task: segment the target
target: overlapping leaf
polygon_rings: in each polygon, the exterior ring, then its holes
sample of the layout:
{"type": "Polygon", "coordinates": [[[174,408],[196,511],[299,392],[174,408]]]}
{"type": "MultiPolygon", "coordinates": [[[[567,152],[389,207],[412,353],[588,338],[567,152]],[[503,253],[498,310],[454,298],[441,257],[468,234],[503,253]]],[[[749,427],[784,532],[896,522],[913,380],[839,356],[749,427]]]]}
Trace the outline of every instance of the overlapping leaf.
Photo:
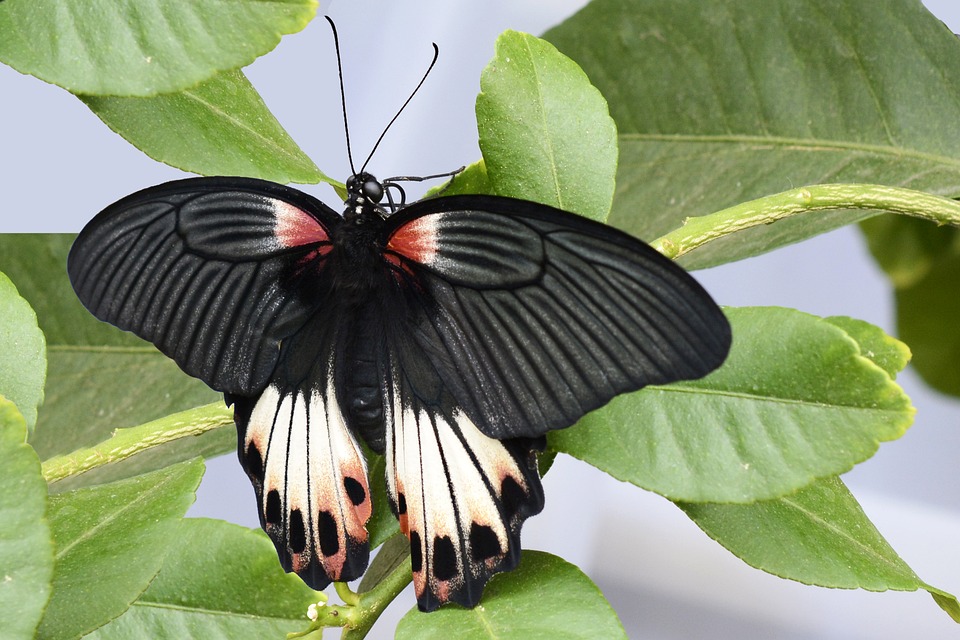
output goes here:
{"type": "Polygon", "coordinates": [[[152,158],[183,170],[206,175],[237,175],[261,178],[281,183],[330,181],[294,142],[267,108],[262,99],[240,70],[222,72],[198,85],[176,92],[150,97],[81,96],[82,100],[113,130],[152,158]]]}
{"type": "Polygon", "coordinates": [[[813,585],[838,588],[860,588],[873,591],[926,589],[931,592],[938,604],[960,622],[960,608],[955,597],[925,584],[899,556],[876,529],[840,478],[823,478],[795,493],[781,498],[744,505],[683,503],[679,505],[707,534],[750,565],[778,576],[813,585]]]}
{"type": "Polygon", "coordinates": [[[35,632],[50,594],[54,565],[54,547],[46,517],[46,487],[40,472],[40,463],[35,453],[25,442],[27,432],[25,421],[11,401],[0,396],[0,460],[4,461],[0,475],[0,565],[3,575],[0,585],[0,606],[3,637],[12,640],[28,640],[35,637],[35,632]]]}
{"type": "MultiPolygon", "coordinates": [[[[946,195],[960,194],[960,103],[953,99],[960,88],[960,41],[917,2],[850,0],[596,0],[565,23],[547,33],[545,37],[580,64],[607,99],[620,133],[620,165],[611,223],[650,240],[680,225],[681,220],[801,185],[831,182],[860,182],[896,185],[946,195]]],[[[700,267],[731,261],[794,242],[863,217],[862,213],[833,213],[794,219],[729,237],[690,254],[683,264],[700,267]]]]}
{"type": "Polygon", "coordinates": [[[6,276],[0,264],[0,395],[14,403],[26,422],[28,430],[32,431],[37,419],[38,408],[43,398],[47,366],[46,357],[46,345],[43,333],[38,326],[36,314],[25,299],[19,295],[16,285],[6,276]]]}
{"type": "Polygon", "coordinates": [[[147,589],[123,615],[88,636],[92,640],[143,638],[202,638],[206,640],[246,638],[279,638],[306,625],[308,605],[317,601],[317,594],[293,574],[285,574],[277,561],[273,545],[261,531],[254,531],[221,521],[189,518],[182,521],[176,531],[172,547],[156,577],[147,589]]]}
{"type": "Polygon", "coordinates": [[[508,31],[498,37],[495,57],[483,72],[476,108],[481,149],[484,155],[486,174],[496,193],[544,203],[600,220],[606,220],[613,195],[617,156],[616,129],[603,98],[577,65],[561,54],[549,43],[526,34],[508,31]]]}
{"type": "Polygon", "coordinates": [[[557,557],[542,552],[524,551],[520,566],[512,572],[495,576],[487,586],[482,603],[472,610],[450,605],[430,614],[423,614],[414,608],[400,621],[396,634],[397,640],[444,640],[454,637],[463,640],[506,638],[627,638],[623,628],[615,613],[596,586],[576,567],[557,557]]]}
{"type": "MultiPolygon", "coordinates": [[[[171,361],[151,346],[132,335],[97,320],[82,307],[71,288],[66,272],[66,256],[72,241],[72,235],[0,235],[0,268],[21,282],[21,294],[35,307],[40,326],[47,337],[49,354],[48,391],[31,442],[43,459],[101,442],[116,428],[133,426],[184,409],[221,400],[220,396],[202,383],[187,376],[171,361]]],[[[235,446],[234,435],[223,433],[183,443],[181,452],[165,458],[167,463],[204,453],[227,452],[235,446]]],[[[140,459],[146,466],[130,466],[123,470],[127,476],[157,466],[140,459]]],[[[96,478],[80,476],[79,482],[87,484],[96,478]]]]}
{"type": "Polygon", "coordinates": [[[230,2],[183,2],[179,0],[75,0],[65,3],[54,0],[7,0],[0,5],[0,60],[21,72],[30,74],[79,94],[145,96],[178,91],[208,79],[220,71],[245,66],[277,45],[282,35],[302,30],[316,12],[317,0],[234,0],[230,2]]]}
{"type": "Polygon", "coordinates": [[[867,220],[862,226],[874,257],[887,273],[895,289],[898,332],[915,353],[914,368],[931,386],[945,393],[960,397],[960,369],[956,366],[960,355],[960,299],[956,294],[960,278],[960,230],[949,227],[939,227],[924,221],[888,216],[867,220]]]}
{"type": "MultiPolygon", "coordinates": [[[[824,320],[796,311],[778,308],[727,309],[735,338],[729,358],[721,368],[704,379],[651,388],[616,398],[605,407],[586,416],[576,427],[551,434],[551,445],[624,480],[674,499],[702,502],[747,502],[784,495],[823,477],[837,474],[872,456],[880,442],[898,438],[910,424],[915,410],[889,373],[865,356],[857,337],[864,334],[872,349],[882,341],[858,325],[845,330],[841,322],[824,320]]],[[[906,363],[890,355],[889,362],[906,363]]]]}
{"type": "Polygon", "coordinates": [[[40,625],[39,637],[54,639],[79,637],[118,616],[142,593],[159,570],[165,556],[174,542],[180,520],[192,502],[203,471],[203,465],[198,459],[118,482],[51,496],[48,516],[56,547],[53,594],[40,625]]]}

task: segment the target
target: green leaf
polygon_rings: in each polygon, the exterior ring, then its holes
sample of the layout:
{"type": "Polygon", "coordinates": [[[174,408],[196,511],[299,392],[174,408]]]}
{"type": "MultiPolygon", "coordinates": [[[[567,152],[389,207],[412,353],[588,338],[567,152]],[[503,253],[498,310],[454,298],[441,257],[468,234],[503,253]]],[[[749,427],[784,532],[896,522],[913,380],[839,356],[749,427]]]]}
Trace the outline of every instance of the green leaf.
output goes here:
{"type": "Polygon", "coordinates": [[[316,12],[317,0],[233,0],[229,2],[183,2],[179,0],[73,0],[69,4],[53,0],[7,0],[0,5],[0,60],[20,71],[58,85],[74,93],[125,96],[147,96],[180,90],[206,80],[219,71],[245,66],[277,45],[282,35],[302,30],[316,12]]]}
{"type": "Polygon", "coordinates": [[[14,403],[25,420],[28,431],[32,431],[36,423],[38,407],[43,399],[47,365],[44,335],[38,326],[36,314],[25,299],[21,297],[13,283],[0,268],[0,394],[14,403]]]}
{"type": "MultiPolygon", "coordinates": [[[[649,240],[679,226],[682,220],[797,186],[831,182],[857,182],[893,185],[945,195],[960,195],[960,103],[953,99],[960,88],[960,41],[918,2],[876,2],[857,0],[597,0],[544,36],[580,64],[607,99],[620,136],[620,164],[611,223],[649,240]]],[[[795,242],[869,215],[862,212],[836,212],[793,219],[723,239],[691,254],[683,263],[692,268],[724,263],[795,242]]]]}
{"type": "Polygon", "coordinates": [[[25,443],[27,433],[25,421],[12,402],[0,396],[0,458],[3,462],[3,470],[0,474],[0,566],[3,577],[0,581],[0,609],[3,613],[3,638],[11,640],[27,640],[33,637],[50,594],[54,567],[54,549],[49,526],[45,518],[46,502],[46,486],[41,475],[39,459],[30,446],[25,443]]]}
{"type": "MultiPolygon", "coordinates": [[[[18,280],[22,296],[36,309],[38,322],[47,339],[49,365],[46,397],[38,417],[38,427],[30,439],[42,459],[91,446],[107,438],[115,428],[129,427],[182,410],[222,400],[221,396],[199,381],[186,376],[172,361],[146,342],[95,319],[77,300],[66,273],[66,256],[73,239],[73,235],[33,234],[0,234],[0,269],[18,280]]],[[[145,470],[201,454],[210,455],[231,451],[236,440],[225,431],[178,443],[168,457],[143,458],[103,473],[135,475],[145,470]]],[[[116,476],[84,475],[75,482],[86,484],[116,476]]]]}
{"type": "Polygon", "coordinates": [[[957,294],[960,279],[960,254],[940,257],[924,276],[906,287],[896,289],[897,324],[900,337],[910,345],[914,354],[913,367],[929,385],[945,393],[960,397],[960,368],[956,365],[960,357],[960,298],[957,294]]]}
{"type": "Polygon", "coordinates": [[[386,486],[386,467],[384,457],[367,450],[368,475],[373,511],[367,525],[371,549],[375,549],[399,531],[399,522],[390,509],[386,486]]]}
{"type": "Polygon", "coordinates": [[[463,640],[495,638],[500,639],[549,640],[560,637],[567,639],[627,638],[620,621],[597,587],[577,567],[549,554],[533,551],[524,551],[520,565],[516,570],[495,576],[487,586],[480,604],[472,610],[453,605],[427,615],[414,608],[401,619],[396,632],[397,640],[417,639],[422,640],[457,638],[463,640]]]}
{"type": "Polygon", "coordinates": [[[159,570],[165,556],[175,541],[180,520],[192,502],[203,471],[203,463],[195,460],[127,480],[51,496],[48,517],[56,545],[56,560],[52,595],[40,626],[39,637],[53,639],[79,637],[118,616],[143,592],[159,570]]]}
{"type": "Polygon", "coordinates": [[[927,221],[910,217],[885,215],[875,217],[860,223],[873,257],[890,278],[896,288],[908,288],[926,276],[936,265],[939,260],[960,256],[960,229],[932,224],[927,221]]]}
{"type": "Polygon", "coordinates": [[[603,98],[579,67],[548,43],[527,34],[507,31],[498,38],[495,57],[483,72],[476,108],[480,141],[488,178],[496,193],[540,202],[600,220],[607,219],[613,195],[617,158],[616,129],[603,98]]]}
{"type": "Polygon", "coordinates": [[[865,321],[848,317],[839,316],[825,317],[825,321],[838,327],[856,341],[860,348],[860,354],[881,368],[891,379],[895,379],[899,372],[903,370],[911,359],[911,352],[906,344],[886,334],[882,329],[865,321]]]}
{"type": "Polygon", "coordinates": [[[775,575],[808,584],[837,588],[860,588],[873,591],[927,589],[948,612],[957,607],[956,599],[951,595],[926,585],[896,553],[870,521],[851,493],[838,477],[822,478],[792,495],[747,505],[734,505],[682,503],[678,505],[707,534],[749,565],[775,575]]]}
{"type": "Polygon", "coordinates": [[[408,538],[398,530],[388,539],[384,542],[381,549],[373,559],[363,576],[357,591],[361,596],[377,586],[383,579],[401,566],[406,564],[409,572],[410,542],[408,538]]]}
{"type": "Polygon", "coordinates": [[[929,385],[944,393],[960,397],[960,373],[955,365],[960,354],[960,334],[956,331],[960,323],[960,306],[954,294],[960,281],[960,230],[900,216],[881,216],[864,222],[861,226],[873,256],[889,276],[895,288],[898,331],[914,350],[914,368],[929,385]]]}
{"type": "Polygon", "coordinates": [[[609,405],[584,417],[576,427],[551,434],[551,445],[619,478],[673,499],[701,502],[747,502],[784,495],[825,476],[835,475],[870,457],[881,442],[899,438],[912,421],[914,411],[907,397],[886,372],[863,353],[857,339],[864,338],[867,348],[876,349],[877,337],[859,325],[852,336],[832,322],[792,310],[779,308],[726,309],[735,336],[727,363],[704,379],[650,388],[614,399],[609,405]]]}
{"type": "Polygon", "coordinates": [[[142,638],[202,638],[206,640],[244,638],[283,638],[285,634],[305,626],[307,607],[318,600],[318,595],[293,574],[286,574],[279,565],[273,545],[262,532],[215,520],[189,518],[180,522],[173,545],[154,581],[123,615],[86,637],[95,640],[142,638]]]}
{"type": "Polygon", "coordinates": [[[493,195],[494,191],[488,178],[484,161],[481,159],[465,167],[448,182],[429,189],[425,195],[427,197],[469,194],[488,194],[493,195]]]}
{"type": "Polygon", "coordinates": [[[331,182],[294,142],[267,108],[261,97],[239,69],[222,72],[198,85],[176,92],[150,97],[112,97],[80,96],[90,109],[113,130],[152,158],[183,170],[206,175],[236,175],[257,177],[281,183],[313,183],[323,180],[331,182]]]}

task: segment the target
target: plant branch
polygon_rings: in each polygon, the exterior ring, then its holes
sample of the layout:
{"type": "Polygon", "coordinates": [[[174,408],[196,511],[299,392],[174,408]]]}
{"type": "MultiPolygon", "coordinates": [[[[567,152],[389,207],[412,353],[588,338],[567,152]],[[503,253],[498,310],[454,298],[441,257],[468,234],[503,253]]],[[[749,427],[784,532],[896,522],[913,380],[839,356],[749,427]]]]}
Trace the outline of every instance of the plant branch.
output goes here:
{"type": "Polygon", "coordinates": [[[134,427],[115,430],[110,438],[89,448],[80,449],[65,455],[53,457],[43,462],[42,471],[44,477],[49,484],[93,469],[129,458],[148,449],[186,437],[196,436],[233,423],[233,411],[220,403],[213,403],[177,413],[134,427]]]}
{"type": "Polygon", "coordinates": [[[389,554],[388,563],[393,568],[385,573],[370,590],[359,592],[359,600],[351,615],[350,623],[346,626],[342,635],[342,640],[360,640],[365,637],[385,609],[403,590],[411,581],[412,577],[409,556],[409,541],[401,534],[392,538],[382,546],[378,555],[389,554]]]}
{"type": "Polygon", "coordinates": [[[880,185],[862,184],[827,184],[799,188],[743,203],[705,216],[688,218],[681,227],[653,241],[651,245],[665,256],[675,259],[716,239],[756,226],[768,224],[796,215],[817,211],[851,209],[885,211],[927,219],[940,225],[960,226],[960,203],[950,199],[914,190],[880,185]]]}

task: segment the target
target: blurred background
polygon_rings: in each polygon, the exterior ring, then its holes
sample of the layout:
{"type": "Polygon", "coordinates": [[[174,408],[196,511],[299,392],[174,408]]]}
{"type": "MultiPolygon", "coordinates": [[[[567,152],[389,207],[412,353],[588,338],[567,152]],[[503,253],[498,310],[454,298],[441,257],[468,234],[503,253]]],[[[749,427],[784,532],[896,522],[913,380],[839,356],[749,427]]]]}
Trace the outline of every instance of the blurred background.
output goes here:
{"type": "MultiPolygon", "coordinates": [[[[669,640],[684,638],[880,639],[957,637],[959,630],[925,593],[876,593],[820,589],[782,580],[748,567],[705,536],[679,509],[660,497],[619,482],[579,462],[561,455],[545,480],[547,509],[524,526],[523,547],[548,551],[580,566],[600,587],[621,616],[630,637],[669,640]]],[[[479,158],[473,109],[481,70],[492,56],[495,37],[506,28],[540,34],[587,4],[581,0],[496,0],[484,3],[337,1],[320,4],[338,22],[354,154],[363,158],[431,61],[431,41],[440,45],[440,61],[418,96],[391,130],[370,166],[375,175],[422,175],[451,170],[479,158]]],[[[182,176],[179,171],[152,161],[106,128],[81,102],[62,90],[0,65],[0,182],[3,201],[0,232],[74,232],[105,205],[140,188],[182,176]]],[[[909,369],[898,378],[919,409],[915,424],[901,440],[883,445],[875,457],[843,477],[889,543],[926,582],[960,593],[960,517],[960,401],[931,392],[909,369]]],[[[849,315],[869,321],[895,334],[891,289],[856,228],[846,228],[773,253],[696,274],[721,305],[783,305],[818,315],[849,315]]],[[[285,37],[276,51],[249,66],[247,73],[283,126],[326,174],[343,179],[348,175],[332,41],[326,22],[318,18],[302,33],[285,37]]],[[[252,491],[233,455],[212,460],[190,515],[221,518],[252,527],[258,526],[252,491]]],[[[960,4],[953,0],[924,0],[924,4],[955,31],[960,31],[960,4]]],[[[400,597],[370,637],[392,637],[392,626],[414,602],[412,593],[400,597]]],[[[304,188],[337,208],[334,190],[321,184],[304,188]]]]}

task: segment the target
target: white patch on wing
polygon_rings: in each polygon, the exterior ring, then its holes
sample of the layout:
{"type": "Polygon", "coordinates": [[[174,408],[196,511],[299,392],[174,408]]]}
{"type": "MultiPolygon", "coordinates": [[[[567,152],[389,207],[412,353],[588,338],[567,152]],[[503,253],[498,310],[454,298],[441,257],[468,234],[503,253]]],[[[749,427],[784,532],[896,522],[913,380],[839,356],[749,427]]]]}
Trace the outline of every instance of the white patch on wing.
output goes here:
{"type": "Polygon", "coordinates": [[[517,468],[513,459],[500,442],[482,434],[461,410],[452,416],[469,447],[469,453],[452,429],[441,429],[441,445],[446,456],[452,484],[456,489],[454,494],[461,514],[469,514],[469,521],[464,522],[465,534],[469,535],[471,523],[489,526],[495,533],[501,549],[505,551],[508,546],[508,535],[497,504],[491,497],[491,491],[499,495],[502,479],[507,475],[514,477],[522,485],[522,475],[517,468]],[[477,462],[471,458],[470,451],[477,462]]]}
{"type": "Polygon", "coordinates": [[[511,454],[502,443],[483,434],[461,410],[448,417],[432,413],[411,403],[403,408],[398,389],[393,394],[393,428],[387,431],[386,457],[388,492],[396,505],[403,494],[407,513],[400,515],[401,529],[410,537],[414,532],[420,538],[421,566],[419,572],[414,559],[414,585],[419,598],[428,588],[442,603],[463,586],[467,577],[488,576],[509,549],[510,541],[509,523],[504,522],[500,494],[503,480],[509,476],[526,491],[525,477],[511,454]],[[478,561],[471,555],[471,531],[474,525],[489,528],[500,550],[490,555],[490,539],[484,538],[487,555],[478,561]],[[437,559],[435,551],[438,538],[449,538],[453,546],[453,557],[447,555],[439,572],[451,577],[444,579],[437,578],[437,559]]]}
{"type": "MultiPolygon", "coordinates": [[[[265,462],[263,486],[263,499],[260,508],[266,518],[267,495],[272,491],[276,491],[279,495],[281,505],[287,505],[286,488],[287,463],[290,438],[290,422],[293,411],[292,396],[281,396],[277,388],[270,386],[261,397],[252,413],[250,423],[252,425],[256,424],[258,433],[267,432],[266,447],[262,449],[265,462]]],[[[281,513],[281,522],[285,523],[288,511],[281,513]]]]}
{"type": "Polygon", "coordinates": [[[267,532],[290,550],[293,569],[299,572],[315,560],[321,564],[325,573],[333,580],[339,579],[351,549],[366,542],[368,536],[365,525],[372,511],[366,472],[366,464],[359,445],[348,428],[337,402],[332,380],[327,380],[324,391],[297,392],[284,394],[274,386],[268,387],[257,401],[247,426],[244,447],[256,446],[265,459],[260,507],[268,526],[267,532]],[[275,491],[279,498],[280,514],[273,513],[274,523],[268,520],[269,494],[275,491]],[[305,528],[303,532],[290,530],[299,522],[290,514],[299,510],[305,528]],[[346,486],[347,478],[351,479],[355,500],[360,493],[363,499],[355,505],[346,486]],[[331,553],[325,556],[324,548],[331,553]]]}
{"type": "Polygon", "coordinates": [[[279,389],[271,385],[264,390],[251,414],[246,430],[244,446],[244,450],[248,450],[252,442],[261,456],[265,456],[273,427],[276,410],[280,397],[279,389]]]}
{"type": "Polygon", "coordinates": [[[307,467],[308,449],[308,427],[314,428],[314,415],[310,415],[311,420],[308,426],[308,419],[306,402],[303,394],[298,392],[293,396],[288,396],[284,399],[284,403],[291,402],[293,406],[292,416],[289,425],[289,446],[287,452],[286,479],[287,496],[286,505],[288,513],[294,510],[300,510],[305,516],[308,511],[309,500],[308,495],[309,488],[307,467]]]}

